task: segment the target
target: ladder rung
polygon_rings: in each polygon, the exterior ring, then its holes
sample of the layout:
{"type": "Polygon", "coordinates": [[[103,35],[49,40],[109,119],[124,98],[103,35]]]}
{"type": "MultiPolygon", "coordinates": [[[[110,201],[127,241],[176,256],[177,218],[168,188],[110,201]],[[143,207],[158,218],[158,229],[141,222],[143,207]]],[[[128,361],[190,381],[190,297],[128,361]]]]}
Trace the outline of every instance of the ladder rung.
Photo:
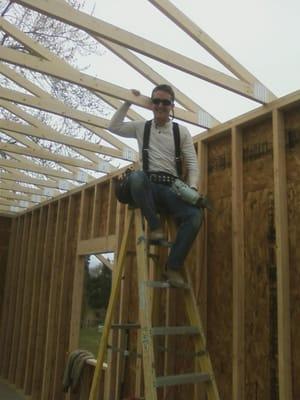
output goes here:
{"type": "Polygon", "coordinates": [[[140,324],[136,323],[127,323],[122,324],[112,324],[111,327],[113,329],[138,329],[140,328],[140,324]]]}
{"type": "Polygon", "coordinates": [[[163,327],[153,327],[152,330],[152,334],[155,335],[187,335],[185,334],[194,335],[199,334],[199,330],[198,327],[194,326],[169,326],[165,327],[161,326],[163,327]]]}
{"type": "MultiPolygon", "coordinates": [[[[152,288],[173,288],[173,286],[171,286],[169,282],[163,281],[148,281],[144,283],[146,284],[145,285],[152,288]]],[[[179,289],[189,289],[191,288],[187,285],[181,288],[179,289]]],[[[177,287],[176,289],[178,289],[177,287]]]]}
{"type": "MultiPolygon", "coordinates": [[[[159,255],[154,253],[150,253],[150,252],[146,255],[149,255],[147,256],[154,259],[158,259],[159,257],[159,255]]],[[[126,255],[136,255],[136,250],[127,250],[126,255]]]]}
{"type": "Polygon", "coordinates": [[[204,350],[196,352],[189,351],[183,350],[174,350],[174,348],[170,348],[162,346],[158,346],[157,348],[159,352],[172,353],[172,355],[177,356],[181,358],[191,358],[208,356],[208,354],[207,350],[204,350]]]}
{"type": "Polygon", "coordinates": [[[186,384],[193,383],[206,382],[211,380],[210,375],[206,373],[189,373],[191,374],[174,375],[158,377],[156,378],[156,382],[155,386],[157,387],[168,386],[172,386],[186,384]]]}
{"type": "Polygon", "coordinates": [[[138,353],[138,352],[120,348],[109,345],[107,345],[107,349],[113,352],[120,353],[125,357],[129,357],[131,356],[141,358],[142,356],[142,354],[138,353]]]}
{"type": "MultiPolygon", "coordinates": [[[[161,240],[148,240],[147,242],[149,246],[157,246],[161,247],[168,248],[172,247],[173,243],[173,242],[168,241],[164,239],[159,239],[161,240]]],[[[141,239],[142,241],[142,238],[141,239]]]]}

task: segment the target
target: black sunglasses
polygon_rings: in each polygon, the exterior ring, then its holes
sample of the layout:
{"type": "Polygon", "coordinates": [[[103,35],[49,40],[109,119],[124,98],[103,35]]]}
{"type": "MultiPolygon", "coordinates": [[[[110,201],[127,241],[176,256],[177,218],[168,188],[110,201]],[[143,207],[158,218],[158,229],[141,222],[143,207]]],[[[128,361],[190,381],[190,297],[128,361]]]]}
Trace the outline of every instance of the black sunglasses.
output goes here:
{"type": "Polygon", "coordinates": [[[168,106],[172,105],[172,101],[168,99],[153,98],[152,100],[151,98],[152,103],[156,105],[159,105],[161,102],[164,106],[168,106]]]}

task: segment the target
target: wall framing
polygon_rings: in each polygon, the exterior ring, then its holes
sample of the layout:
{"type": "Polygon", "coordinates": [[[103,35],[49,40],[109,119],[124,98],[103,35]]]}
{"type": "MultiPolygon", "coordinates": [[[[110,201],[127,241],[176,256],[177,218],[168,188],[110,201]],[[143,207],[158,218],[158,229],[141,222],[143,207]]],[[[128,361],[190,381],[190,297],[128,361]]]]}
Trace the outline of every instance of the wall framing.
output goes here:
{"type": "MultiPolygon", "coordinates": [[[[202,167],[202,188],[213,201],[214,211],[206,215],[206,223],[189,257],[198,303],[205,322],[209,348],[222,398],[240,400],[264,399],[295,400],[300,397],[300,388],[297,378],[300,372],[299,295],[300,276],[298,251],[300,182],[297,163],[300,153],[300,92],[295,92],[195,137],[195,144],[202,167]]],[[[46,202],[12,219],[0,335],[0,375],[35,400],[42,398],[56,400],[65,398],[59,389],[66,352],[78,348],[84,254],[91,252],[117,251],[122,235],[125,207],[117,203],[113,193],[113,182],[119,172],[107,178],[102,178],[55,200],[46,202]],[[51,368],[51,374],[44,374],[51,368]]],[[[137,297],[132,268],[134,257],[129,257],[121,293],[120,308],[115,321],[132,322],[135,314],[137,297]]],[[[106,372],[105,400],[112,387],[117,397],[119,383],[123,382],[126,395],[139,392],[139,382],[127,376],[121,380],[124,359],[112,354],[111,363],[113,369],[106,372]]],[[[198,391],[187,386],[173,391],[174,399],[183,397],[196,398],[198,391]]],[[[162,362],[166,369],[179,368],[179,363],[166,357],[162,362]]],[[[127,370],[133,372],[139,364],[132,360],[126,360],[127,370]]],[[[117,336],[111,339],[120,346],[125,337],[117,336]]],[[[136,334],[130,332],[130,345],[135,346],[136,334]]],[[[167,318],[174,318],[176,324],[176,316],[170,314],[167,318]]],[[[188,342],[182,345],[189,348],[188,342]]]]}

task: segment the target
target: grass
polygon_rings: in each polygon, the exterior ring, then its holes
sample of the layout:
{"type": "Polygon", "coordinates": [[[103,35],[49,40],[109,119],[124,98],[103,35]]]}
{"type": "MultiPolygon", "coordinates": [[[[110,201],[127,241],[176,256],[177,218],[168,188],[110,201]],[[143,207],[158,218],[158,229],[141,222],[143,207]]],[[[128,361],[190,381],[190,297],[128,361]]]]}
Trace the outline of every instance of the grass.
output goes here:
{"type": "Polygon", "coordinates": [[[101,333],[99,332],[97,327],[88,327],[86,328],[81,328],[80,333],[79,344],[79,348],[85,350],[89,351],[94,354],[95,358],[97,357],[98,349],[101,336],[101,333]]]}

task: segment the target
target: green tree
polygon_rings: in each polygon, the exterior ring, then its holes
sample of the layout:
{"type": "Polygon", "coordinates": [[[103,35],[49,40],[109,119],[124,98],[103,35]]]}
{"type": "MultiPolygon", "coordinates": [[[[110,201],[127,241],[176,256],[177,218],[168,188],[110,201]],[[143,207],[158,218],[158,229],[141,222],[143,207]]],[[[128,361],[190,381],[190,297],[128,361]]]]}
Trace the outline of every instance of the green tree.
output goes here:
{"type": "Polygon", "coordinates": [[[107,307],[110,295],[112,275],[109,269],[103,265],[100,271],[101,271],[98,275],[92,276],[88,273],[86,281],[86,290],[87,302],[89,306],[93,309],[101,309],[107,307]]]}

